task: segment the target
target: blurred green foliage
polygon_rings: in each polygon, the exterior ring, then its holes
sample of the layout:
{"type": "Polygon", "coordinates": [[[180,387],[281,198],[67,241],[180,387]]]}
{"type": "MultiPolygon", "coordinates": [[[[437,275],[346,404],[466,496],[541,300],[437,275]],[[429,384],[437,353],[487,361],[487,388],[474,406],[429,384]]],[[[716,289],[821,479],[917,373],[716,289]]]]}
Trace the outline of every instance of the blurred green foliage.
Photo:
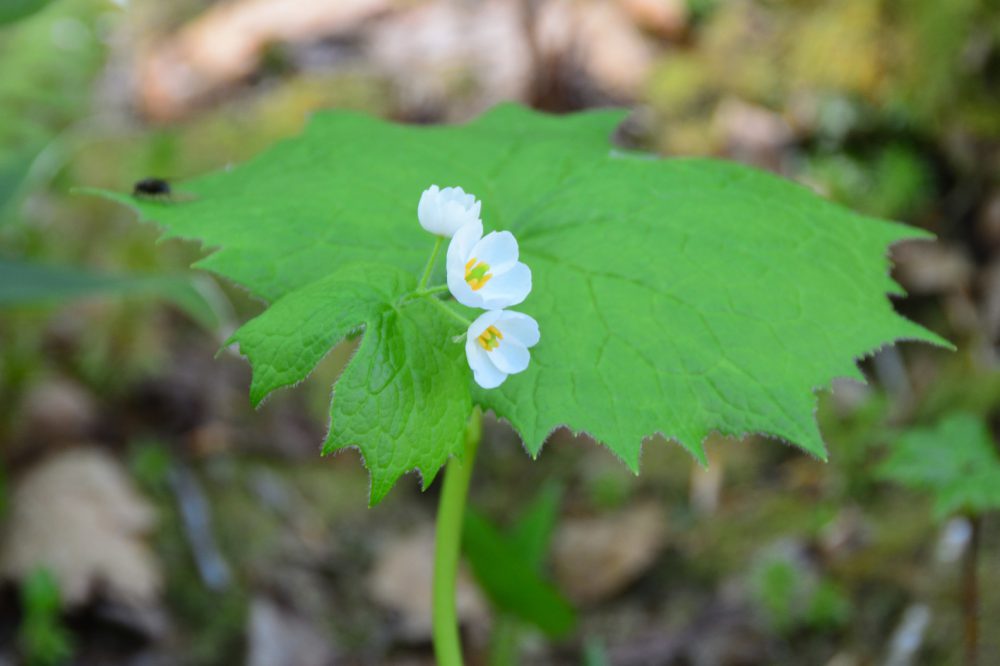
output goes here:
{"type": "Polygon", "coordinates": [[[997,4],[994,0],[883,0],[883,14],[889,21],[887,28],[899,27],[897,52],[891,69],[887,95],[898,108],[910,111],[918,124],[940,128],[958,122],[968,131],[994,137],[1000,134],[1000,119],[995,112],[1000,99],[995,62],[989,62],[1000,46],[1000,21],[996,20],[997,4]]]}
{"type": "Polygon", "coordinates": [[[169,477],[172,460],[169,450],[165,445],[155,441],[147,442],[137,442],[130,447],[129,454],[129,468],[133,477],[145,490],[162,498],[169,493],[169,477]]]}
{"type": "Polygon", "coordinates": [[[820,400],[817,417],[827,442],[836,455],[831,457],[831,465],[827,473],[839,501],[865,502],[870,500],[877,483],[870,471],[876,460],[877,450],[876,444],[883,443],[891,433],[888,421],[892,404],[890,397],[881,391],[872,391],[854,408],[847,410],[837,410],[835,398],[829,395],[820,400]]]}
{"type": "Polygon", "coordinates": [[[18,631],[18,642],[24,662],[28,666],[54,666],[67,662],[72,654],[72,639],[61,623],[61,612],[60,591],[55,577],[47,569],[37,569],[22,582],[21,596],[23,611],[23,619],[18,631]]]}
{"type": "MultiPolygon", "coordinates": [[[[171,580],[165,594],[165,601],[180,622],[178,629],[183,634],[185,642],[184,654],[186,663],[198,665],[229,663],[226,657],[240,651],[241,635],[246,623],[249,592],[239,583],[220,591],[211,590],[202,580],[192,558],[191,545],[186,536],[178,502],[170,483],[170,474],[175,463],[168,446],[157,441],[135,442],[129,449],[129,468],[139,485],[156,504],[158,519],[154,540],[159,557],[170,572],[171,580]]],[[[254,506],[244,500],[244,505],[249,509],[254,506]]]]}
{"type": "Polygon", "coordinates": [[[932,192],[932,180],[929,165],[917,151],[900,144],[891,144],[878,148],[870,155],[855,155],[845,152],[818,153],[809,158],[804,175],[808,180],[823,183],[830,197],[838,201],[849,203],[864,212],[874,216],[893,219],[907,218],[927,205],[932,192]]]}
{"type": "MultiPolygon", "coordinates": [[[[806,167],[790,172],[835,199],[870,214],[898,219],[912,219],[936,199],[938,155],[925,147],[958,141],[994,141],[1000,138],[1000,23],[995,0],[813,0],[809,2],[775,0],[768,2],[691,2],[698,20],[693,48],[681,48],[663,60],[649,83],[647,93],[659,119],[658,149],[668,154],[720,154],[726,152],[731,128],[718,112],[727,100],[738,99],[770,112],[788,127],[792,150],[806,167]]],[[[1000,165],[966,157],[959,166],[973,179],[996,173],[1000,165]]]]}
{"type": "Polygon", "coordinates": [[[584,480],[584,487],[592,504],[602,510],[611,510],[623,508],[632,496],[636,482],[636,477],[623,467],[614,465],[600,465],[588,470],[584,480]]]}
{"type": "Polygon", "coordinates": [[[775,560],[764,563],[755,573],[754,580],[754,591],[772,623],[781,630],[787,631],[796,619],[795,608],[796,585],[797,571],[793,564],[784,560],[775,560]]]}
{"type": "Polygon", "coordinates": [[[50,0],[5,0],[4,4],[0,6],[0,26],[17,21],[30,15],[42,9],[52,1],[50,0]]]}
{"type": "MultiPolygon", "coordinates": [[[[378,108],[385,96],[377,81],[355,74],[308,73],[277,82],[262,95],[255,94],[174,125],[147,127],[127,105],[127,68],[104,68],[115,35],[149,32],[152,23],[159,25],[196,15],[202,7],[196,3],[130,2],[127,11],[111,0],[56,0],[46,9],[0,29],[0,235],[0,261],[36,262],[57,271],[62,291],[156,293],[179,306],[205,328],[226,327],[236,311],[252,314],[260,308],[241,291],[217,284],[212,277],[201,273],[185,286],[181,277],[203,252],[196,244],[173,241],[155,243],[156,229],[134,224],[128,212],[69,193],[77,185],[100,185],[119,190],[130,189],[135,181],[153,175],[182,177],[244,159],[281,138],[296,133],[313,110],[327,105],[368,109],[378,108]],[[74,287],[67,278],[75,270],[81,280],[74,287]],[[122,91],[121,99],[106,92],[122,91]]],[[[0,377],[11,378],[0,387],[15,394],[34,376],[55,364],[102,393],[121,389],[129,380],[162,366],[170,338],[186,334],[185,327],[165,326],[162,301],[132,298],[79,305],[62,299],[62,309],[23,307],[3,312],[0,328],[0,377]],[[72,347],[56,358],[46,353],[53,327],[68,320],[82,332],[72,347]]],[[[8,284],[21,298],[51,289],[53,276],[37,274],[38,282],[8,284]]],[[[0,407],[0,431],[8,418],[0,407]]]]}
{"type": "MultiPolygon", "coordinates": [[[[99,37],[100,16],[109,5],[101,0],[60,0],[49,8],[19,22],[0,28],[0,60],[3,64],[3,75],[0,79],[0,212],[15,197],[43,149],[52,148],[52,160],[64,147],[59,140],[60,132],[70,124],[81,120],[90,103],[92,92],[90,84],[103,63],[106,47],[99,37]]],[[[40,8],[44,3],[28,0],[6,0],[0,14],[0,21],[5,12],[40,8]]]]}
{"type": "Polygon", "coordinates": [[[917,490],[928,491],[934,496],[934,514],[939,520],[960,512],[976,515],[1000,508],[1000,459],[991,435],[982,419],[972,414],[959,412],[946,417],[931,427],[914,428],[902,434],[892,448],[891,454],[878,470],[882,476],[917,490]]]}
{"type": "Polygon", "coordinates": [[[609,666],[610,663],[604,642],[599,638],[591,637],[586,640],[582,662],[582,666],[609,666]]]}
{"type": "Polygon", "coordinates": [[[779,632],[786,635],[805,628],[820,630],[835,629],[842,626],[850,619],[851,607],[849,598],[833,579],[820,575],[808,568],[792,554],[781,551],[775,551],[760,560],[752,573],[751,588],[754,599],[760,606],[771,625],[779,632]]]}
{"type": "Polygon", "coordinates": [[[499,610],[537,627],[549,635],[560,636],[571,630],[576,620],[574,611],[553,586],[542,578],[541,574],[545,556],[558,513],[561,491],[558,487],[550,485],[545,487],[507,534],[503,534],[485,517],[471,508],[467,509],[463,535],[463,550],[478,581],[495,607],[499,610]]]}
{"type": "Polygon", "coordinates": [[[193,286],[189,279],[181,277],[129,275],[121,276],[104,275],[60,266],[48,266],[23,262],[7,261],[0,259],[0,307],[45,305],[89,296],[138,294],[158,296],[170,300],[210,331],[217,325],[218,320],[211,306],[193,286]]]}
{"type": "Polygon", "coordinates": [[[541,572],[544,568],[550,542],[556,526],[563,495],[562,487],[553,481],[544,485],[526,508],[510,530],[509,537],[511,543],[535,571],[541,572]]]}
{"type": "Polygon", "coordinates": [[[806,613],[806,622],[809,626],[820,629],[834,629],[842,627],[850,620],[852,607],[850,599],[840,585],[831,578],[822,578],[817,585],[812,594],[806,613]]]}
{"type": "Polygon", "coordinates": [[[696,48],[666,58],[648,90],[655,107],[675,118],[682,118],[727,94],[767,106],[809,102],[832,92],[878,108],[884,119],[896,124],[931,129],[957,120],[983,119],[970,128],[994,135],[1000,130],[1000,120],[987,111],[995,109],[1000,92],[981,77],[993,76],[988,59],[1000,40],[994,0],[815,0],[810,2],[776,1],[719,3],[709,11],[699,10],[705,18],[696,48]]]}

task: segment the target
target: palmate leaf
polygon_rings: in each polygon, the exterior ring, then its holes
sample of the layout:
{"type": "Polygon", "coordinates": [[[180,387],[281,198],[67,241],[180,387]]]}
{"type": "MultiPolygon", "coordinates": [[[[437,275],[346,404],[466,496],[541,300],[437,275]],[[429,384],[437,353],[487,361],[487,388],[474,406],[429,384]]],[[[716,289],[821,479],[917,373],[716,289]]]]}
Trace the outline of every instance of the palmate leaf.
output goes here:
{"type": "Polygon", "coordinates": [[[247,323],[234,336],[254,368],[250,397],[256,406],[273,388],[300,381],[326,354],[333,345],[363,324],[366,332],[357,352],[337,383],[331,409],[331,425],[325,450],[330,451],[345,443],[358,446],[372,472],[372,501],[382,498],[400,475],[415,468],[421,472],[426,486],[432,481],[443,460],[461,450],[471,402],[463,348],[449,341],[458,331],[426,302],[418,301],[399,308],[394,305],[400,294],[413,289],[416,279],[394,267],[367,264],[344,269],[279,299],[264,315],[247,323]]]}
{"type": "MultiPolygon", "coordinates": [[[[247,164],[183,183],[173,201],[136,200],[126,195],[110,195],[164,226],[169,237],[197,238],[215,251],[198,264],[249,288],[274,306],[234,336],[255,366],[254,397],[305,378],[330,344],[350,327],[365,326],[363,349],[334,391],[330,448],[360,446],[373,477],[373,502],[417,461],[426,478],[461,446],[457,414],[476,402],[513,424],[534,456],[552,429],[562,425],[588,432],[637,470],[642,440],[659,431],[703,460],[702,440],[713,429],[725,434],[762,433],[797,444],[818,457],[826,456],[814,417],[815,391],[839,376],[860,377],[854,360],[896,339],[941,340],[895,313],[885,294],[901,292],[888,276],[887,247],[898,239],[925,237],[919,230],[855,215],[781,179],[727,162],[695,159],[658,160],[613,149],[608,138],[625,113],[602,110],[554,118],[507,104],[462,127],[406,127],[351,113],[318,113],[302,136],[282,143],[247,164]],[[416,204],[423,189],[434,184],[461,186],[480,197],[486,229],[511,229],[534,276],[534,291],[518,309],[537,318],[543,335],[528,369],[490,392],[475,386],[453,337],[462,327],[424,311],[419,301],[399,301],[413,287],[403,279],[385,292],[376,314],[332,307],[338,286],[314,286],[348,264],[375,281],[388,270],[418,276],[433,240],[416,223],[416,204]],[[452,416],[447,426],[436,425],[445,411],[452,416]],[[358,423],[341,429],[343,417],[358,423]]],[[[431,284],[442,284],[445,270],[439,265],[431,284]]]]}

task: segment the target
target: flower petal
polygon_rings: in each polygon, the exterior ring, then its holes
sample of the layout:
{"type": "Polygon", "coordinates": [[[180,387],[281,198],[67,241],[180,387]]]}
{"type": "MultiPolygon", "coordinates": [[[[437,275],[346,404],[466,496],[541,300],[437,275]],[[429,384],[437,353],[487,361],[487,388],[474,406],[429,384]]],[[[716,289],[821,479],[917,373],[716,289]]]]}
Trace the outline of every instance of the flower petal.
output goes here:
{"type": "Polygon", "coordinates": [[[442,207],[445,224],[453,232],[447,235],[453,236],[456,231],[474,220],[478,219],[478,215],[474,215],[467,209],[456,202],[452,201],[450,202],[444,202],[442,207]]]}
{"type": "Polygon", "coordinates": [[[477,201],[473,195],[465,193],[461,187],[450,187],[439,190],[438,185],[433,185],[422,193],[418,206],[418,218],[422,227],[434,234],[449,237],[453,236],[456,232],[466,224],[474,220],[478,220],[482,202],[477,201]]]}
{"type": "Polygon", "coordinates": [[[482,307],[484,298],[470,288],[465,279],[465,266],[470,256],[470,251],[482,237],[482,223],[478,218],[461,227],[452,238],[447,251],[447,282],[450,291],[458,302],[469,307],[482,307]]]}
{"type": "Polygon", "coordinates": [[[462,187],[459,186],[455,187],[449,187],[442,189],[442,200],[445,202],[453,202],[459,205],[463,209],[474,209],[474,213],[478,217],[480,207],[481,203],[476,200],[475,196],[470,193],[466,193],[462,187]]]}
{"type": "Polygon", "coordinates": [[[532,289],[532,278],[530,269],[523,263],[518,262],[504,272],[495,275],[482,288],[478,293],[482,300],[482,307],[493,309],[505,308],[516,305],[524,301],[532,289]]]}
{"type": "Polygon", "coordinates": [[[461,275],[449,269],[447,279],[449,290],[457,302],[467,307],[484,309],[484,301],[482,296],[470,287],[464,278],[464,269],[461,275]]]}
{"type": "Polygon", "coordinates": [[[462,277],[464,281],[464,267],[471,255],[471,250],[481,240],[483,232],[482,222],[478,218],[459,228],[450,242],[447,253],[447,260],[449,268],[454,265],[462,268],[462,277]]]}
{"type": "Polygon", "coordinates": [[[537,321],[530,316],[519,312],[509,311],[503,311],[495,323],[506,338],[515,338],[519,343],[528,348],[532,347],[538,343],[540,339],[539,327],[537,321]]]}
{"type": "Polygon", "coordinates": [[[468,330],[467,335],[470,340],[474,340],[477,338],[491,326],[497,323],[505,313],[501,310],[492,310],[482,314],[473,321],[468,330]]]}
{"type": "MultiPolygon", "coordinates": [[[[491,389],[499,386],[507,379],[507,374],[498,369],[491,360],[488,353],[475,341],[478,336],[471,335],[471,328],[466,343],[466,354],[470,367],[473,371],[474,379],[482,388],[491,389]]],[[[484,325],[483,330],[488,327],[484,325]]]]}
{"type": "Polygon", "coordinates": [[[418,219],[422,227],[426,230],[432,233],[438,233],[440,226],[440,193],[437,185],[433,185],[423,192],[418,203],[418,219]]]}
{"type": "Polygon", "coordinates": [[[524,371],[528,366],[530,361],[530,354],[526,347],[514,338],[505,336],[496,348],[488,352],[489,360],[502,372],[510,375],[524,371]]]}
{"type": "Polygon", "coordinates": [[[507,231],[489,233],[472,248],[471,253],[478,261],[488,264],[494,275],[504,272],[517,263],[519,255],[517,241],[511,232],[507,231]]]}

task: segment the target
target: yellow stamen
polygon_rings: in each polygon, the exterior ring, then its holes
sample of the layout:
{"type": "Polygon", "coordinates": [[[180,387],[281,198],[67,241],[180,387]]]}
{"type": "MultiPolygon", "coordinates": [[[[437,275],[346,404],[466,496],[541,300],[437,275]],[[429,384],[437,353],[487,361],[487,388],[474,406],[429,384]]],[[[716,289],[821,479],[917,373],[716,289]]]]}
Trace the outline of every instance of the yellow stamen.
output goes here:
{"type": "Polygon", "coordinates": [[[489,272],[490,266],[487,264],[479,261],[473,257],[467,263],[465,267],[465,279],[474,292],[480,289],[494,276],[489,272]]]}
{"type": "Polygon", "coordinates": [[[494,326],[489,326],[482,334],[478,336],[477,340],[481,347],[488,352],[491,351],[499,346],[499,342],[503,337],[502,333],[494,326]]]}

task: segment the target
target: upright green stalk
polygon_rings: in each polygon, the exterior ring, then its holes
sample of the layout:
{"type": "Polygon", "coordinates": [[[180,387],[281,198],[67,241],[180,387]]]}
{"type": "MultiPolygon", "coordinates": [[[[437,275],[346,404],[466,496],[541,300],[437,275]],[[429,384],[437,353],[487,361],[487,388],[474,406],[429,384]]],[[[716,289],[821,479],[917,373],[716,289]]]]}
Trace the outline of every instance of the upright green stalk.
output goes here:
{"type": "Polygon", "coordinates": [[[444,237],[438,236],[429,259],[418,284],[417,291],[421,291],[425,288],[434,267],[436,260],[444,241],[444,237]]]}
{"type": "Polygon", "coordinates": [[[443,486],[437,516],[433,590],[433,643],[438,666],[459,666],[463,664],[456,605],[456,581],[461,545],[461,535],[468,489],[481,434],[481,412],[477,406],[471,415],[468,426],[463,461],[453,457],[446,466],[443,486]]]}

